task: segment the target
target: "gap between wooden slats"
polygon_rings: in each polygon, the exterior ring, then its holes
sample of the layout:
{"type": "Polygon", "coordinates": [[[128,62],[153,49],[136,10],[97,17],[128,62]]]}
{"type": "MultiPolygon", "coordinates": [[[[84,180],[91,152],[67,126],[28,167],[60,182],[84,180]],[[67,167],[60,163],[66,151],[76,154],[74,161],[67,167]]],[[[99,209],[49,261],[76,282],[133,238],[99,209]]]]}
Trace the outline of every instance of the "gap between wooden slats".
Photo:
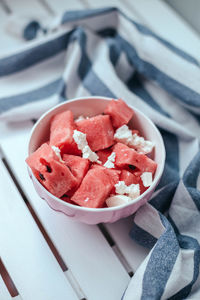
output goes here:
{"type": "MultiPolygon", "coordinates": [[[[15,285],[7,270],[4,265],[1,258],[0,258],[0,292],[4,288],[4,284],[5,282],[6,288],[7,293],[9,293],[11,297],[17,297],[15,296],[19,295],[18,290],[17,290],[15,285]],[[1,287],[2,286],[3,284],[3,287],[1,287]]],[[[0,293],[0,299],[4,299],[3,298],[0,293]]]]}
{"type": "Polygon", "coordinates": [[[39,15],[47,16],[49,14],[48,12],[41,4],[38,0],[31,0],[31,3],[26,0],[3,0],[5,4],[8,8],[11,14],[17,14],[25,16],[35,16],[37,17],[39,15]]]}
{"type": "Polygon", "coordinates": [[[28,177],[26,167],[24,162],[27,143],[28,134],[20,135],[12,138],[6,139],[2,142],[2,148],[7,159],[24,192],[30,201],[33,208],[60,254],[64,261],[67,265],[80,285],[87,299],[111,299],[115,300],[122,295],[130,279],[125,270],[113,251],[107,243],[99,230],[96,226],[91,226],[74,222],[62,214],[56,212],[49,208],[47,204],[38,197],[33,189],[30,179],[28,177]],[[16,143],[15,152],[11,151],[10,144],[16,143]],[[100,260],[95,249],[98,249],[101,258],[100,260]],[[116,276],[113,278],[113,273],[116,276]]]}
{"type": "Polygon", "coordinates": [[[22,41],[12,37],[14,36],[9,35],[6,28],[7,28],[7,25],[8,19],[10,15],[10,11],[9,9],[2,0],[0,0],[0,57],[6,55],[8,49],[12,49],[11,48],[19,45],[22,44],[22,41]]]}
{"type": "Polygon", "coordinates": [[[76,296],[74,291],[64,275],[33,220],[15,186],[2,162],[0,160],[0,176],[1,192],[2,198],[0,202],[0,238],[1,244],[0,253],[3,262],[8,272],[16,285],[16,287],[23,300],[44,300],[44,298],[51,299],[53,300],[58,298],[63,300],[70,295],[71,299],[78,299],[76,296]]]}
{"type": "Polygon", "coordinates": [[[9,300],[13,299],[8,290],[7,287],[4,282],[0,274],[0,299],[3,300],[9,300]]]}

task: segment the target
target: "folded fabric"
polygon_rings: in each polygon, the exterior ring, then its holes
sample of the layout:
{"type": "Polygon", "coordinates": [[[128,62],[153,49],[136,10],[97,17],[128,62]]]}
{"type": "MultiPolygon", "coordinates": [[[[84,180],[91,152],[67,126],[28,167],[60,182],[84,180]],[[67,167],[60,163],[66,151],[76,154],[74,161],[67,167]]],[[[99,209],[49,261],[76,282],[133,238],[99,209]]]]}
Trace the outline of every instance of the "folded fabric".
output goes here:
{"type": "Polygon", "coordinates": [[[121,97],[128,103],[133,105],[149,116],[159,128],[164,140],[167,155],[164,172],[160,183],[149,204],[145,205],[136,213],[130,236],[142,245],[151,249],[150,253],[139,267],[130,282],[123,296],[123,300],[152,299],[200,299],[200,278],[199,274],[200,252],[200,175],[200,153],[199,149],[200,125],[200,66],[197,60],[155,34],[146,27],[131,20],[118,10],[114,8],[68,12],[57,18],[44,37],[29,43],[20,50],[0,59],[0,121],[19,121],[27,119],[37,118],[46,110],[59,102],[79,96],[99,95],[117,98],[121,97]]]}

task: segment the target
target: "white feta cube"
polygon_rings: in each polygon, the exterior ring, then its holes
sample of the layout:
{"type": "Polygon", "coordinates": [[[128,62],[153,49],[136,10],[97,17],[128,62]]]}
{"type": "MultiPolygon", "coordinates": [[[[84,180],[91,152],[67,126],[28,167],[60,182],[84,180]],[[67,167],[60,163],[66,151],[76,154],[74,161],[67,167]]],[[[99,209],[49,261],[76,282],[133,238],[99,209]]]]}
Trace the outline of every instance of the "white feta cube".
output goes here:
{"type": "Polygon", "coordinates": [[[114,139],[117,141],[121,142],[127,145],[128,145],[132,138],[132,132],[128,127],[127,125],[122,125],[124,126],[119,127],[116,131],[114,135],[114,139]]]}
{"type": "Polygon", "coordinates": [[[106,203],[108,207],[113,207],[121,205],[127,204],[131,202],[131,198],[127,197],[129,196],[119,195],[115,195],[113,196],[112,196],[106,199],[106,203]]]}
{"type": "Polygon", "coordinates": [[[144,187],[148,187],[151,186],[153,180],[152,175],[152,173],[150,172],[145,172],[139,177],[141,177],[144,187]]]}
{"type": "Polygon", "coordinates": [[[114,161],[115,163],[116,153],[114,152],[112,152],[110,156],[108,158],[104,165],[104,167],[109,168],[115,168],[114,161]]]}
{"type": "Polygon", "coordinates": [[[117,185],[116,183],[115,185],[115,189],[116,193],[121,195],[126,194],[127,188],[127,187],[124,181],[118,181],[117,185]]]}
{"type": "Polygon", "coordinates": [[[92,162],[97,162],[99,158],[99,157],[96,153],[92,151],[90,147],[88,145],[86,146],[82,149],[82,157],[88,159],[92,162]]]}
{"type": "Polygon", "coordinates": [[[136,134],[137,133],[132,134],[132,132],[128,127],[127,125],[123,125],[117,129],[114,135],[114,139],[119,142],[123,143],[135,149],[140,153],[142,154],[146,154],[151,152],[154,146],[154,145],[155,144],[150,141],[148,141],[136,134]]]}
{"type": "Polygon", "coordinates": [[[73,137],[73,138],[77,145],[79,150],[83,150],[84,147],[88,145],[86,138],[86,134],[83,133],[77,130],[74,130],[73,137]]]}
{"type": "Polygon", "coordinates": [[[57,157],[58,157],[60,162],[64,163],[64,161],[62,160],[60,152],[61,152],[59,148],[55,146],[51,146],[51,147],[55,153],[57,157]]]}
{"type": "Polygon", "coordinates": [[[127,192],[128,196],[132,199],[134,199],[140,196],[140,188],[139,184],[132,184],[127,187],[127,192]]]}

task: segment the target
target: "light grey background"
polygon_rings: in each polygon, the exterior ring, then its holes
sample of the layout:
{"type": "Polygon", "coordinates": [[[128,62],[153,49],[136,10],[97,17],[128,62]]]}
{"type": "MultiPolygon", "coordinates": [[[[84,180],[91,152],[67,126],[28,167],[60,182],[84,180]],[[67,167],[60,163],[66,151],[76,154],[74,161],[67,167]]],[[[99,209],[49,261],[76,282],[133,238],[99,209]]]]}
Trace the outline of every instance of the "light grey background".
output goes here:
{"type": "Polygon", "coordinates": [[[200,0],[165,0],[165,2],[166,2],[173,8],[187,21],[191,24],[194,29],[200,33],[200,0]]]}

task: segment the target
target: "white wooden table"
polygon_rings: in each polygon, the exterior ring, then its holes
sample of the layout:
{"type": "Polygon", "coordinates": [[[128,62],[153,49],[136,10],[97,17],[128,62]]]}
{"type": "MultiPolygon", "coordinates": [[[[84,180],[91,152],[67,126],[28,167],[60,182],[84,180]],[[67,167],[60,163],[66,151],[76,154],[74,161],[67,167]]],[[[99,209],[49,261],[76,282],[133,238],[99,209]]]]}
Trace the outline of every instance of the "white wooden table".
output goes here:
{"type": "MultiPolygon", "coordinates": [[[[131,240],[128,234],[132,226],[132,217],[111,224],[96,226],[90,226],[73,221],[61,213],[55,212],[37,195],[27,174],[26,166],[24,161],[26,157],[28,136],[33,125],[30,121],[16,124],[0,124],[0,274],[0,300],[16,299],[31,300],[71,300],[76,299],[105,300],[116,300],[120,299],[133,274],[148,253],[148,251],[131,240]]],[[[9,14],[35,14],[51,19],[58,13],[62,13],[64,10],[106,6],[110,5],[119,7],[130,16],[142,23],[146,24],[156,32],[162,35],[177,46],[199,59],[200,49],[200,40],[197,34],[177,15],[164,3],[158,0],[122,1],[108,0],[78,0],[74,1],[52,0],[0,0],[0,57],[14,48],[22,47],[25,42],[7,33],[5,29],[9,14]]]]}

